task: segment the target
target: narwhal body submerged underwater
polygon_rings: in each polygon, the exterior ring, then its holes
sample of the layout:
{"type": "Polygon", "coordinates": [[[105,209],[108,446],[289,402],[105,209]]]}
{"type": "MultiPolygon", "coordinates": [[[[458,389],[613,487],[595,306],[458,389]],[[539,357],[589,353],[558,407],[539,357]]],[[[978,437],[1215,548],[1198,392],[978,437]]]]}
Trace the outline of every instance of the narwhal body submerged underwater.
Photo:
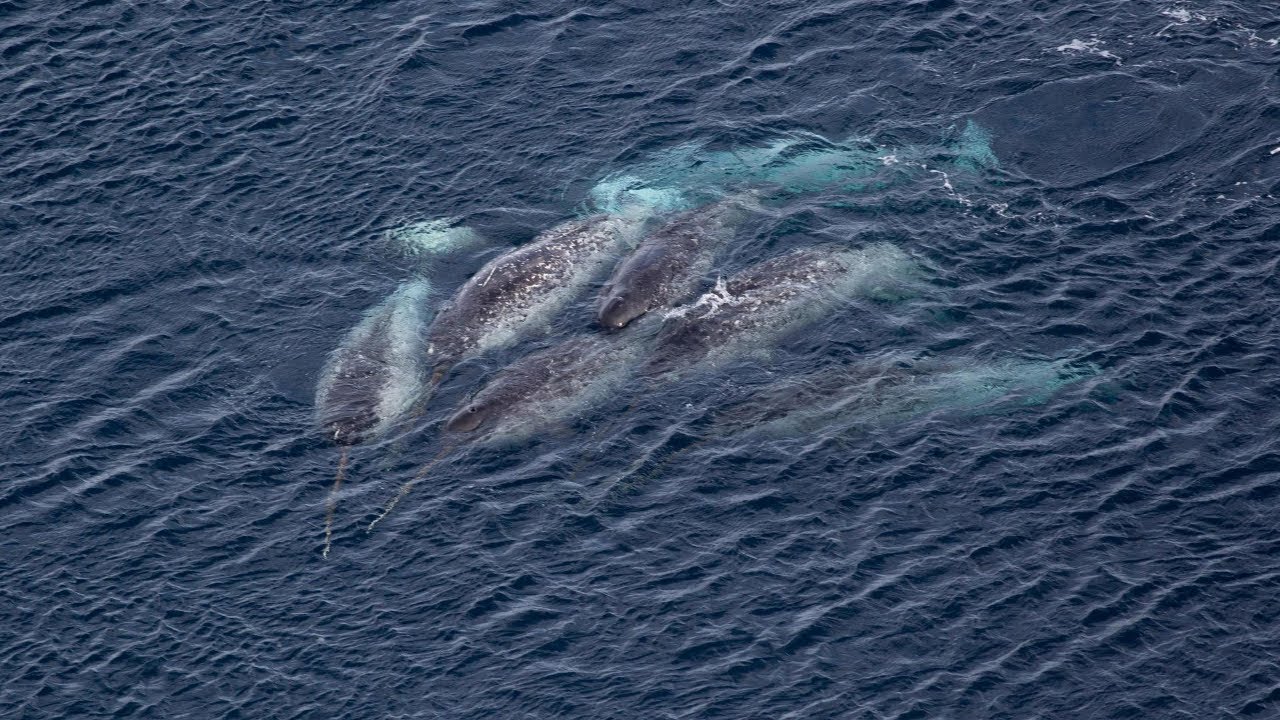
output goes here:
{"type": "Polygon", "coordinates": [[[420,392],[423,360],[421,342],[429,311],[426,305],[432,291],[429,281],[419,278],[404,283],[384,301],[369,311],[331,355],[322,372],[316,399],[317,419],[329,440],[342,447],[358,445],[382,434],[410,408],[420,392]]]}
{"type": "Polygon", "coordinates": [[[823,313],[854,298],[894,294],[909,283],[915,271],[915,263],[902,249],[890,244],[877,244],[856,250],[814,247],[791,251],[748,268],[724,280],[693,302],[667,312],[644,372],[653,375],[662,375],[725,359],[743,351],[768,347],[775,337],[821,317],[823,313]]]}
{"type": "Polygon", "coordinates": [[[878,245],[866,250],[806,249],[788,253],[743,271],[690,305],[677,308],[668,319],[653,317],[635,332],[579,335],[528,355],[498,372],[444,424],[447,432],[481,432],[482,436],[515,439],[526,437],[550,421],[568,419],[598,404],[639,372],[664,383],[664,370],[695,365],[712,352],[762,341],[767,332],[777,332],[816,317],[834,301],[907,275],[911,260],[894,246],[878,245]]]}
{"type": "MultiPolygon", "coordinates": [[[[635,203],[617,214],[596,214],[561,223],[539,234],[533,241],[493,259],[474,274],[436,314],[422,341],[415,325],[411,345],[418,349],[413,359],[396,353],[394,368],[378,361],[382,336],[375,329],[390,326],[369,321],[370,330],[361,335],[362,325],[353,331],[342,351],[335,355],[334,366],[347,369],[327,374],[339,382],[318,397],[326,429],[338,441],[362,442],[376,429],[384,429],[391,422],[379,412],[392,400],[396,419],[413,407],[418,415],[453,365],[517,341],[549,325],[578,296],[583,288],[633,245],[654,209],[635,203]],[[389,399],[386,388],[372,376],[385,372],[403,380],[406,391],[389,399]],[[425,368],[431,368],[430,379],[422,383],[425,368]]],[[[325,555],[329,547],[337,490],[341,487],[347,456],[345,449],[327,510],[325,555]]]]}
{"type": "Polygon", "coordinates": [[[543,430],[551,423],[568,420],[610,397],[628,378],[643,352],[641,344],[624,337],[592,335],[574,337],[521,359],[501,371],[449,418],[443,429],[452,433],[480,432],[485,439],[518,440],[543,430]]]}
{"type": "Polygon", "coordinates": [[[910,258],[894,245],[878,244],[862,249],[808,248],[787,253],[743,270],[694,302],[670,312],[667,318],[654,317],[636,332],[587,334],[575,336],[523,357],[497,373],[444,424],[446,432],[469,432],[480,430],[485,437],[520,438],[551,421],[568,418],[591,407],[642,368],[654,370],[695,364],[714,351],[749,344],[817,317],[834,303],[908,280],[914,267],[910,258]]]}
{"type": "Polygon", "coordinates": [[[1100,369],[1095,363],[1070,359],[1046,360],[1010,358],[983,361],[972,359],[945,358],[894,351],[854,360],[839,366],[825,366],[806,374],[786,377],[754,390],[717,410],[709,435],[763,438],[833,436],[888,423],[897,423],[938,411],[969,415],[993,413],[1042,404],[1060,390],[1099,375],[1100,369]]]}
{"type": "Polygon", "coordinates": [[[587,194],[598,211],[615,212],[635,202],[670,211],[691,208],[691,199],[723,194],[731,188],[768,187],[771,199],[779,200],[831,190],[843,193],[873,189],[916,177],[936,177],[935,173],[967,173],[1000,165],[991,148],[992,137],[985,129],[970,121],[961,129],[949,131],[949,137],[939,144],[883,146],[857,136],[838,143],[805,131],[784,133],[761,145],[716,150],[703,142],[686,143],[657,152],[643,160],[604,175],[587,194]]]}
{"type": "Polygon", "coordinates": [[[437,455],[422,467],[414,477],[403,485],[382,511],[367,527],[371,530],[439,463],[459,448],[481,445],[496,446],[524,441],[546,430],[548,426],[571,421],[615,396],[624,386],[643,357],[645,346],[636,336],[578,335],[523,357],[502,369],[452,414],[444,424],[446,439],[437,455]]]}
{"type": "Polygon", "coordinates": [[[421,341],[428,314],[429,282],[420,278],[403,283],[392,295],[367,313],[365,317],[348,335],[340,347],[332,353],[321,374],[316,400],[317,421],[328,439],[342,448],[337,474],[327,505],[324,555],[328,553],[337,494],[343,482],[351,448],[384,434],[413,405],[421,390],[422,364],[421,341]]]}
{"type": "Polygon", "coordinates": [[[401,420],[421,395],[423,368],[422,342],[431,314],[432,284],[426,276],[430,271],[430,261],[477,243],[479,237],[468,227],[455,225],[451,218],[410,225],[388,234],[391,239],[402,245],[401,249],[425,260],[418,276],[403,283],[385,299],[368,311],[328,358],[319,375],[315,403],[316,421],[327,439],[342,449],[337,471],[327,503],[324,554],[328,554],[337,495],[345,476],[351,448],[382,436],[401,420]]]}
{"type": "Polygon", "coordinates": [[[811,248],[790,252],[742,271],[692,303],[662,316],[646,318],[645,327],[621,333],[579,335],[523,357],[497,373],[446,421],[444,429],[451,436],[436,456],[405,484],[368,528],[372,529],[439,462],[464,444],[522,441],[554,423],[571,420],[619,394],[638,372],[657,384],[675,379],[675,370],[694,367],[711,357],[723,358],[735,349],[758,346],[772,336],[816,318],[835,303],[906,280],[914,267],[909,257],[893,245],[875,245],[859,250],[811,248]]]}

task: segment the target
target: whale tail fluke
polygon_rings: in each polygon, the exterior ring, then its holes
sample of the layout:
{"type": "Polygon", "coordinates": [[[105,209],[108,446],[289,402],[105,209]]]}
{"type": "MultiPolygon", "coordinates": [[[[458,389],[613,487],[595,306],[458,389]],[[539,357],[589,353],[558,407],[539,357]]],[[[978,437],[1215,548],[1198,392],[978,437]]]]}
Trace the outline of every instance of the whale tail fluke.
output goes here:
{"type": "Polygon", "coordinates": [[[456,447],[457,443],[452,443],[444,448],[431,460],[424,465],[413,478],[403,484],[377,517],[367,525],[366,532],[371,533],[378,523],[390,514],[398,504],[430,471],[436,465],[442,460],[456,447]]]}
{"type": "Polygon", "coordinates": [[[322,557],[327,559],[331,547],[332,529],[337,503],[338,493],[344,480],[349,459],[350,447],[345,445],[342,449],[334,482],[331,488],[326,504],[326,510],[324,534],[324,542],[322,557]]]}

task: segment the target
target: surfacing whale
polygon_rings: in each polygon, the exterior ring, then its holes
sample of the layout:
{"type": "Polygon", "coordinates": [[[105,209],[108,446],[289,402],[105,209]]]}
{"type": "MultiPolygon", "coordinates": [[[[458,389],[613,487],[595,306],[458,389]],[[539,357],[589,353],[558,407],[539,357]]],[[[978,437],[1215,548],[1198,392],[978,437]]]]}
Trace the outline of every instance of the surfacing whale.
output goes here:
{"type": "Polygon", "coordinates": [[[431,316],[430,299],[432,289],[428,276],[436,262],[480,241],[478,234],[451,217],[413,223],[387,232],[386,240],[394,247],[419,259],[418,276],[403,283],[384,300],[369,310],[329,356],[319,376],[315,402],[316,420],[327,439],[342,448],[337,470],[326,504],[324,556],[329,554],[337,496],[345,477],[351,448],[381,436],[405,415],[422,389],[421,339],[431,316]]]}
{"type": "Polygon", "coordinates": [[[647,312],[677,304],[695,293],[710,270],[717,254],[732,235],[734,223],[746,214],[751,196],[736,196],[679,214],[643,237],[635,250],[617,266],[601,292],[597,317],[599,325],[618,330],[647,312]]]}
{"type": "Polygon", "coordinates": [[[326,437],[342,449],[336,476],[327,504],[323,555],[327,557],[330,546],[337,493],[343,482],[351,448],[384,434],[412,405],[422,387],[421,338],[429,312],[426,306],[430,293],[430,283],[420,278],[403,284],[384,301],[370,310],[331,354],[320,376],[316,398],[316,418],[326,437]]]}
{"type": "Polygon", "coordinates": [[[859,295],[873,295],[901,284],[914,272],[912,260],[895,245],[879,244],[856,250],[828,248],[806,248],[781,255],[748,268],[722,281],[695,301],[667,312],[646,372],[661,375],[725,357],[743,349],[768,345],[776,336],[818,318],[842,302],[859,295]]]}
{"type": "Polygon", "coordinates": [[[436,456],[422,467],[414,477],[403,485],[367,529],[372,530],[438,463],[462,445],[514,443],[544,434],[608,398],[629,378],[640,358],[643,348],[629,338],[599,335],[584,335],[574,337],[520,359],[499,372],[468,400],[446,421],[444,428],[451,436],[436,456]]]}
{"type": "Polygon", "coordinates": [[[562,223],[542,233],[532,242],[492,260],[473,276],[437,316],[429,331],[425,355],[433,370],[427,391],[429,395],[453,365],[490,349],[511,344],[540,325],[546,325],[571,302],[580,289],[595,277],[635,239],[643,219],[634,215],[597,215],[562,223]]]}

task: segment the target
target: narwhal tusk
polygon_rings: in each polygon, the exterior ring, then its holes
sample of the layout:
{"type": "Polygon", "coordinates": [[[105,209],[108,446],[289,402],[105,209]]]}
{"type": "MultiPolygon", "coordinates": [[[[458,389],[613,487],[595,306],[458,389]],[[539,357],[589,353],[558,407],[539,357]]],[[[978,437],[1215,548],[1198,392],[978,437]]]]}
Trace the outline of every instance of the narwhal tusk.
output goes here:
{"type": "Polygon", "coordinates": [[[389,502],[381,513],[366,527],[366,532],[372,532],[375,526],[393,510],[404,496],[408,494],[418,482],[425,478],[428,472],[456,447],[458,443],[453,443],[441,450],[434,458],[424,465],[412,479],[401,486],[397,493],[389,502]]]}
{"type": "Polygon", "coordinates": [[[433,373],[421,398],[417,401],[411,414],[412,418],[420,418],[425,411],[429,401],[440,384],[444,376],[450,368],[446,365],[437,367],[433,373]]]}
{"type": "Polygon", "coordinates": [[[337,495],[344,479],[350,452],[350,446],[343,446],[335,479],[326,504],[325,533],[324,546],[322,556],[327,559],[331,545],[332,527],[336,509],[337,495]]]}

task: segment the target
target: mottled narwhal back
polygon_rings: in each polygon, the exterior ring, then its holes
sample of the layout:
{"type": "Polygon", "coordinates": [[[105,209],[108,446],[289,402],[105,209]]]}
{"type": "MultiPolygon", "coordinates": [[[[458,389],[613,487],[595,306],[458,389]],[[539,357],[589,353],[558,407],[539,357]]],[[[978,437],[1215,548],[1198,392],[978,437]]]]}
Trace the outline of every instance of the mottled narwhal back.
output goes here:
{"type": "Polygon", "coordinates": [[[857,250],[829,248],[808,248],[787,253],[746,269],[721,282],[693,302],[668,312],[647,370],[658,375],[698,363],[706,357],[744,347],[761,348],[777,334],[816,319],[852,296],[877,294],[894,285],[900,285],[913,274],[914,264],[904,252],[892,245],[880,244],[857,250]]]}
{"type": "Polygon", "coordinates": [[[383,355],[384,348],[376,347],[377,335],[369,338],[372,342],[336,361],[317,399],[318,420],[327,437],[336,444],[346,446],[361,444],[369,438],[380,422],[377,410],[377,398],[386,382],[384,361],[376,359],[383,355]]]}
{"type": "Polygon", "coordinates": [[[542,434],[610,396],[611,391],[624,381],[634,367],[639,347],[620,338],[592,335],[575,337],[521,359],[503,369],[455,412],[445,424],[445,429],[453,435],[435,457],[424,465],[412,479],[405,483],[369,527],[371,531],[436,466],[461,446],[475,443],[486,445],[517,443],[542,434]]]}
{"type": "Polygon", "coordinates": [[[508,439],[524,437],[546,430],[549,424],[567,419],[599,402],[628,377],[639,359],[642,347],[629,339],[597,335],[586,335],[572,338],[520,359],[497,374],[478,392],[460,407],[446,423],[445,429],[452,432],[483,431],[487,437],[502,436],[508,439]]]}
{"type": "Polygon", "coordinates": [[[743,194],[677,215],[644,237],[634,252],[617,266],[601,292],[597,316],[598,323],[605,328],[619,329],[648,312],[676,304],[695,293],[713,264],[716,255],[732,235],[732,226],[746,215],[755,195],[743,194]]]}
{"type": "Polygon", "coordinates": [[[427,346],[428,360],[434,367],[446,367],[492,348],[508,345],[537,326],[547,324],[572,301],[577,292],[594,277],[633,240],[643,218],[631,216],[599,215],[562,223],[542,233],[532,242],[495,259],[486,265],[461,288],[447,307],[440,312],[430,331],[427,346]]]}

